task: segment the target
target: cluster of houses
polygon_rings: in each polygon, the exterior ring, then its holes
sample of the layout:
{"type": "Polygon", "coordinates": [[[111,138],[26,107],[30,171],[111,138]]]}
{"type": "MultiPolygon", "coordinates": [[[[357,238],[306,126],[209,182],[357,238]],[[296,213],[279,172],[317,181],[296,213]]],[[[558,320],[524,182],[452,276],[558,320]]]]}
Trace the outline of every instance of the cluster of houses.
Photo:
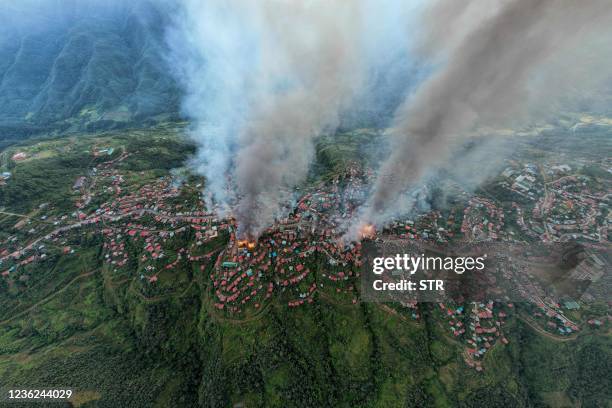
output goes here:
{"type": "Polygon", "coordinates": [[[500,184],[528,200],[535,200],[543,191],[541,183],[539,183],[540,169],[538,165],[531,163],[526,163],[522,165],[518,165],[518,163],[513,163],[517,166],[506,168],[501,175],[506,179],[500,184]]]}
{"type": "Polygon", "coordinates": [[[548,297],[542,298],[538,297],[530,304],[536,308],[531,315],[535,321],[539,322],[541,327],[550,332],[557,335],[566,336],[578,331],[579,329],[578,325],[567,317],[561,309],[570,310],[579,310],[579,304],[572,300],[568,300],[561,302],[555,300],[548,297]]]}
{"type": "MultiPolygon", "coordinates": [[[[119,157],[97,165],[90,173],[75,180],[73,188],[80,193],[74,213],[52,220],[41,219],[42,227],[31,228],[39,237],[22,246],[17,238],[0,243],[0,275],[8,279],[21,267],[46,257],[45,243],[56,244],[67,257],[79,250],[66,245],[65,235],[94,224],[102,236],[103,258],[106,267],[120,274],[134,261],[138,266],[138,276],[145,287],[156,288],[182,261],[201,264],[199,270],[203,272],[214,259],[214,266],[206,278],[210,280],[214,306],[219,312],[240,317],[262,310],[273,296],[279,296],[291,309],[314,303],[318,291],[343,294],[357,304],[358,298],[355,284],[362,262],[362,243],[348,243],[343,240],[349,220],[366,197],[368,186],[373,177],[373,172],[352,164],[342,173],[303,192],[298,191],[295,205],[286,216],[264,231],[257,242],[242,241],[237,235],[235,221],[206,210],[203,202],[185,200],[181,189],[170,176],[158,178],[135,189],[126,185],[126,178],[115,165],[130,156],[124,151],[119,157]],[[105,195],[107,201],[94,207],[91,203],[92,195],[105,195]],[[220,248],[213,243],[228,242],[220,248]]],[[[504,232],[504,211],[493,200],[473,195],[464,209],[453,209],[444,217],[440,211],[428,211],[408,219],[396,219],[380,232],[401,239],[446,243],[453,240],[458,230],[467,241],[512,241],[512,236],[504,232]]],[[[531,211],[525,211],[521,205],[513,203],[518,225],[535,238],[545,235],[546,230],[534,231],[535,220],[546,220],[552,233],[574,231],[574,226],[555,212],[561,201],[581,219],[582,234],[592,234],[596,221],[609,197],[589,190],[579,179],[567,174],[572,168],[559,167],[550,170],[562,177],[545,187],[550,193],[536,201],[531,211]]],[[[501,330],[508,310],[513,308],[513,303],[497,304],[491,301],[463,306],[439,303],[438,307],[447,322],[450,335],[465,345],[465,362],[480,372],[483,357],[497,342],[508,343],[501,330]]],[[[534,319],[542,319],[545,330],[568,336],[579,327],[565,316],[560,303],[542,297],[542,290],[526,280],[524,296],[535,306],[534,319]]],[[[506,169],[503,174],[507,187],[531,198],[544,187],[538,185],[539,167],[525,164],[520,170],[506,169]]],[[[420,316],[417,302],[405,305],[412,310],[412,318],[418,320],[420,316]]],[[[113,155],[111,148],[94,150],[96,156],[113,155]]],[[[593,319],[592,326],[601,325],[601,320],[593,319]]]]}
{"type": "Polygon", "coordinates": [[[478,302],[456,304],[452,303],[437,303],[440,315],[448,324],[447,328],[452,336],[465,347],[464,352],[464,359],[467,365],[479,371],[483,370],[482,362],[487,352],[499,342],[503,344],[509,344],[508,339],[503,335],[502,328],[505,324],[507,314],[504,310],[515,308],[513,303],[502,304],[489,301],[484,303],[478,302]]]}
{"type": "Polygon", "coordinates": [[[467,206],[464,210],[463,215],[463,221],[461,227],[461,231],[468,240],[475,240],[479,241],[486,240],[497,240],[502,232],[504,225],[504,211],[495,205],[491,200],[476,196],[470,199],[467,206]]]}
{"type": "MultiPolygon", "coordinates": [[[[471,335],[466,341],[468,345],[467,354],[469,358],[466,361],[470,367],[472,362],[474,367],[477,371],[482,371],[482,359],[489,350],[499,341],[504,344],[508,344],[507,338],[502,334],[501,329],[505,323],[506,313],[502,310],[495,310],[493,300],[486,303],[473,303],[470,318],[469,328],[471,335]]],[[[506,307],[511,309],[514,307],[513,303],[507,303],[506,307]]]]}
{"type": "MultiPolygon", "coordinates": [[[[543,163],[540,167],[529,163],[522,165],[514,162],[514,167],[509,167],[502,172],[504,179],[500,182],[501,186],[525,198],[534,205],[528,213],[526,206],[513,203],[519,213],[518,224],[526,235],[545,242],[558,241],[583,240],[593,242],[608,242],[608,227],[610,223],[610,214],[609,209],[611,204],[610,181],[603,178],[596,183],[591,176],[583,174],[567,163],[543,163]]],[[[576,167],[593,166],[592,162],[577,162],[576,167]]]]}
{"type": "Polygon", "coordinates": [[[113,223],[103,229],[105,240],[104,245],[106,262],[116,271],[127,264],[129,257],[125,244],[129,239],[136,248],[140,247],[138,262],[144,266],[141,278],[153,283],[158,281],[159,270],[170,270],[175,268],[181,259],[186,259],[192,262],[210,260],[212,253],[202,253],[199,249],[218,236],[221,231],[228,230],[230,223],[218,219],[211,213],[179,204],[168,202],[178,197],[179,189],[173,186],[169,178],[163,178],[155,182],[141,187],[137,192],[125,194],[108,203],[103,204],[95,213],[107,215],[113,223]],[[169,243],[178,239],[183,243],[180,248],[172,250],[167,249],[169,243]],[[195,241],[189,246],[189,237],[192,232],[195,241]]]}
{"type": "Polygon", "coordinates": [[[544,221],[547,229],[556,240],[582,239],[597,242],[607,242],[607,232],[608,222],[600,225],[596,220],[603,216],[604,211],[607,212],[612,201],[609,192],[602,191],[594,192],[588,185],[589,178],[585,176],[565,176],[550,183],[550,203],[542,203],[541,217],[544,221]]]}
{"type": "Polygon", "coordinates": [[[420,215],[414,219],[399,219],[391,221],[388,226],[383,229],[383,233],[388,233],[400,239],[426,241],[430,241],[438,243],[445,243],[450,241],[455,237],[456,225],[456,216],[455,209],[451,209],[447,217],[443,217],[440,211],[434,210],[420,215]]]}
{"type": "MultiPolygon", "coordinates": [[[[345,292],[355,296],[352,280],[358,276],[357,269],[361,266],[359,242],[345,245],[340,239],[345,231],[340,227],[341,219],[350,216],[351,202],[360,192],[351,182],[359,180],[357,172],[353,169],[347,173],[347,187],[341,193],[338,178],[329,185],[319,185],[316,189],[301,196],[292,212],[263,233],[256,244],[238,239],[232,230],[228,246],[220,257],[210,277],[214,290],[216,308],[234,314],[243,312],[251,305],[257,309],[276,291],[286,294],[288,307],[298,307],[313,302],[313,296],[318,289],[330,285],[337,292],[345,292]],[[311,269],[321,260],[326,266],[317,286],[311,269]]],[[[353,296],[353,303],[357,303],[357,298],[353,296]]]]}
{"type": "MultiPolygon", "coordinates": [[[[75,201],[76,210],[70,215],[48,218],[45,214],[37,220],[23,218],[16,224],[16,228],[24,229],[27,225],[35,225],[25,234],[39,236],[27,244],[23,244],[28,238],[20,234],[0,243],[0,273],[8,279],[23,266],[47,258],[46,247],[39,243],[46,242],[64,250],[59,252],[65,257],[79,250],[65,245],[67,235],[88,226],[99,225],[98,231],[103,237],[103,259],[115,272],[126,266],[130,256],[126,248],[127,241],[132,240],[137,245],[142,245],[142,254],[138,261],[145,264],[141,278],[156,283],[158,270],[174,268],[183,255],[192,261],[206,257],[191,255],[188,248],[182,248],[177,251],[166,251],[165,246],[168,241],[193,229],[197,240],[194,244],[196,248],[217,237],[220,231],[229,227],[228,223],[218,219],[211,214],[185,205],[170,202],[178,197],[180,190],[173,185],[169,177],[163,177],[134,191],[122,190],[120,186],[124,181],[124,177],[114,166],[130,155],[124,152],[116,158],[99,164],[89,172],[88,176],[79,176],[73,187],[84,195],[75,201]],[[110,193],[110,199],[95,208],[88,206],[92,194],[110,193]],[[3,265],[7,265],[6,270],[1,269],[3,265]]],[[[40,211],[52,209],[46,204],[40,211]]]]}

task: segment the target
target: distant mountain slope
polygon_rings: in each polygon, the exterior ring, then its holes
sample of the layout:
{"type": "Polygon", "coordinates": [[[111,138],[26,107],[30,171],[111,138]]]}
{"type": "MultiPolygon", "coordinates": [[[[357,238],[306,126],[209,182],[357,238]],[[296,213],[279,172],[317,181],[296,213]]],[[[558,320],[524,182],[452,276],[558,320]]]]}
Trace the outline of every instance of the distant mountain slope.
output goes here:
{"type": "Polygon", "coordinates": [[[111,2],[104,5],[90,1],[53,1],[29,1],[14,5],[7,3],[0,10],[0,140],[52,129],[92,129],[117,127],[136,122],[161,119],[160,115],[174,115],[178,110],[178,89],[162,58],[164,12],[151,2],[111,2]]]}

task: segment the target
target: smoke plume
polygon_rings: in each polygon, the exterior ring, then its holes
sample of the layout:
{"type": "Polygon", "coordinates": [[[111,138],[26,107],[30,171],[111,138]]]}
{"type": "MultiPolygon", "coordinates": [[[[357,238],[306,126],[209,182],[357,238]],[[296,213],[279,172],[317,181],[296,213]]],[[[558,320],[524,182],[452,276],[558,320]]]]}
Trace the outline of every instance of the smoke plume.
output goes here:
{"type": "Polygon", "coordinates": [[[289,199],[292,187],[304,180],[313,157],[313,140],[323,132],[333,132],[343,117],[354,120],[353,109],[358,102],[360,111],[376,117],[383,93],[390,89],[398,95],[402,93],[393,83],[401,69],[408,66],[406,37],[407,13],[402,0],[389,0],[383,5],[374,0],[337,1],[313,0],[186,0],[178,2],[173,25],[168,34],[169,59],[185,91],[183,110],[193,122],[192,136],[199,146],[193,165],[207,178],[206,190],[211,193],[215,203],[237,218],[240,236],[254,237],[273,222],[283,202],[289,199]],[[386,89],[371,86],[373,78],[386,89]]]}
{"type": "Polygon", "coordinates": [[[363,68],[363,49],[357,41],[364,27],[359,2],[350,1],[329,3],[323,0],[299,1],[269,0],[248,1],[234,0],[210,0],[206,2],[188,1],[181,3],[182,11],[170,36],[170,43],[188,94],[184,110],[197,121],[193,134],[200,147],[195,162],[207,177],[208,188],[219,202],[230,206],[237,219],[241,235],[255,237],[272,222],[281,202],[289,197],[289,189],[305,179],[313,154],[313,139],[323,131],[335,129],[341,109],[346,108],[355,91],[361,87],[363,68]],[[228,175],[232,178],[230,186],[235,195],[228,194],[228,175]]]}
{"type": "Polygon", "coordinates": [[[262,59],[259,69],[254,75],[263,81],[261,94],[241,137],[236,159],[236,182],[240,199],[237,211],[240,231],[248,236],[255,236],[271,223],[281,201],[287,198],[289,188],[303,181],[313,156],[313,138],[326,129],[333,129],[337,125],[339,112],[346,106],[355,90],[360,86],[361,76],[358,67],[361,60],[360,48],[352,43],[363,28],[357,2],[335,2],[333,7],[326,1],[296,2],[263,2],[258,3],[262,27],[261,35],[262,59]]]}
{"type": "MultiPolygon", "coordinates": [[[[529,100],[531,79],[554,56],[568,51],[608,25],[612,11],[608,0],[591,0],[580,2],[569,0],[507,0],[493,5],[487,1],[474,1],[470,3],[451,1],[439,1],[424,13],[422,40],[417,48],[423,58],[434,58],[440,66],[396,111],[391,137],[391,153],[382,165],[371,196],[360,217],[367,222],[382,223],[395,213],[398,200],[408,191],[417,188],[430,169],[441,166],[449,157],[454,148],[476,127],[501,126],[525,117],[528,107],[533,107],[533,100],[529,100]]],[[[539,92],[539,107],[552,103],[539,92]]]]}
{"type": "MultiPolygon", "coordinates": [[[[304,181],[313,158],[314,142],[318,135],[365,122],[364,117],[380,118],[377,125],[386,127],[391,116],[389,157],[381,165],[371,195],[358,217],[364,222],[383,223],[391,217],[411,210],[425,195],[421,187],[441,169],[462,164],[462,160],[448,158],[470,135],[483,130],[526,125],[535,117],[540,120],[564,103],[591,97],[590,89],[595,88],[609,65],[609,47],[594,48],[594,39],[611,25],[609,0],[527,0],[473,1],[438,0],[421,9],[420,1],[408,7],[403,0],[207,0],[177,0],[173,27],[168,31],[169,60],[184,90],[183,110],[192,121],[191,133],[199,148],[192,164],[207,178],[206,191],[212,194],[207,204],[215,204],[237,219],[241,237],[255,238],[274,221],[291,197],[293,187],[304,181]],[[581,89],[566,92],[569,84],[580,84],[581,89]],[[580,56],[588,61],[572,64],[580,56]]],[[[450,170],[470,183],[487,178],[484,169],[497,167],[472,165],[450,170]]],[[[483,143],[464,159],[486,158],[493,143],[483,143]]]]}

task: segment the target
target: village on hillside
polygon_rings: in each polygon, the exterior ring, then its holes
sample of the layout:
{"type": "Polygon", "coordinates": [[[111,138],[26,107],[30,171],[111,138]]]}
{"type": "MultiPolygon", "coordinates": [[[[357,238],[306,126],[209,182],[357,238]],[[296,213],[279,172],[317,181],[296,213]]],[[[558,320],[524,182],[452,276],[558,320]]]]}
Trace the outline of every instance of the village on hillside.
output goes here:
{"type": "MultiPolygon", "coordinates": [[[[124,146],[96,142],[83,153],[91,164],[64,187],[71,191],[68,211],[52,202],[42,202],[26,215],[7,208],[0,209],[1,225],[10,226],[10,232],[0,235],[0,286],[11,292],[26,288],[50,258],[78,259],[87,245],[100,245],[101,271],[116,281],[130,282],[130,288],[147,299],[171,292],[174,284],[186,275],[199,274],[209,288],[207,298],[216,313],[227,318],[250,319],[265,311],[270,302],[282,302],[289,308],[307,307],[321,297],[330,298],[358,307],[360,302],[359,277],[363,270],[362,242],[348,242],[344,239],[349,223],[364,200],[373,175],[373,170],[353,161],[329,179],[316,181],[292,192],[296,199],[295,204],[254,242],[239,240],[235,219],[219,217],[214,208],[206,208],[202,196],[206,183],[200,178],[191,177],[186,169],[157,173],[126,166],[138,153],[124,146]]],[[[592,248],[574,272],[577,279],[591,282],[606,281],[611,260],[596,250],[609,250],[608,230],[610,223],[610,180],[577,173],[578,160],[570,164],[550,162],[535,164],[513,158],[489,188],[474,192],[460,191],[449,209],[426,209],[409,218],[396,219],[382,229],[369,231],[363,238],[367,240],[400,239],[423,244],[443,246],[451,242],[554,242],[579,241],[587,248],[592,248]]],[[[434,311],[445,322],[447,333],[464,346],[466,364],[480,371],[485,354],[497,344],[509,343],[503,329],[511,315],[521,317],[544,335],[566,338],[585,328],[597,329],[611,324],[609,316],[583,316],[580,309],[585,299],[558,298],[546,287],[519,270],[521,264],[509,262],[500,275],[520,282],[522,300],[526,303],[519,312],[513,301],[501,301],[437,303],[434,311]]],[[[11,152],[11,170],[2,171],[2,189],[11,182],[20,165],[36,159],[36,153],[24,149],[11,152]]],[[[418,323],[421,318],[420,305],[414,301],[389,306],[418,323]]],[[[612,158],[599,163],[608,173],[612,173],[612,158]]]]}

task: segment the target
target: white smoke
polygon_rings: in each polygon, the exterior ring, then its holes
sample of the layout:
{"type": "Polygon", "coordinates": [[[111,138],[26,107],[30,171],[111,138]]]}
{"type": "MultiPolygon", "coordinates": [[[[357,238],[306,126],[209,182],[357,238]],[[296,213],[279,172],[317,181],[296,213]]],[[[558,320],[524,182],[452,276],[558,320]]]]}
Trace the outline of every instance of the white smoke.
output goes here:
{"type": "Polygon", "coordinates": [[[313,140],[322,133],[335,131],[342,113],[349,111],[356,98],[363,101],[377,90],[367,86],[367,78],[380,77],[383,68],[406,52],[405,34],[408,28],[401,25],[399,19],[407,25],[406,8],[400,0],[387,1],[384,6],[373,0],[338,1],[314,0],[210,0],[205,2],[187,0],[179,3],[173,26],[168,36],[171,51],[170,60],[185,91],[184,111],[194,122],[192,136],[199,146],[193,165],[208,179],[206,189],[212,192],[214,199],[236,215],[242,235],[256,236],[274,220],[283,201],[289,198],[290,189],[304,180],[313,157],[313,140]]]}
{"type": "Polygon", "coordinates": [[[424,58],[432,58],[439,63],[439,67],[396,112],[391,136],[391,154],[382,165],[371,196],[357,223],[372,222],[380,225],[397,213],[397,207],[406,193],[419,188],[434,169],[442,167],[461,143],[479,127],[495,127],[530,123],[535,111],[539,115],[556,113],[551,108],[561,95],[571,98],[564,85],[552,91],[534,87],[540,77],[539,84],[551,83],[541,79],[544,69],[556,68],[556,78],[563,74],[574,80],[590,72],[591,77],[610,78],[609,68],[605,76],[599,74],[602,66],[592,65],[585,61],[579,74],[573,70],[569,60],[562,57],[565,52],[572,56],[573,47],[592,47],[594,41],[603,35],[609,38],[612,9],[606,0],[591,0],[577,3],[571,0],[507,0],[494,4],[484,0],[473,1],[469,3],[444,0],[436,3],[424,13],[421,41],[417,49],[424,58]]]}
{"type": "MultiPolygon", "coordinates": [[[[387,93],[406,98],[395,112],[390,135],[390,154],[381,167],[371,196],[357,221],[382,223],[399,213],[409,211],[421,200],[423,184],[448,162],[450,154],[478,129],[508,127],[553,114],[557,103],[572,104],[576,99],[566,83],[585,83],[591,90],[611,75],[601,74],[610,52],[592,53],[595,38],[609,38],[610,7],[608,0],[502,0],[494,3],[484,0],[462,1],[438,0],[423,7],[420,1],[408,5],[403,0],[338,0],[186,0],[179,2],[168,38],[171,51],[169,58],[185,91],[184,110],[193,123],[192,135],[199,148],[193,163],[207,179],[206,188],[215,200],[237,218],[242,236],[256,237],[273,222],[286,201],[290,200],[292,188],[304,181],[313,158],[314,141],[320,133],[332,133],[344,118],[359,121],[359,116],[386,106],[387,93]],[[597,56],[578,69],[566,62],[579,55],[597,56]],[[418,65],[410,56],[418,55],[418,65]],[[577,54],[572,47],[584,50],[577,54]]],[[[475,182],[487,177],[477,169],[496,168],[492,165],[458,169],[455,173],[475,182]]],[[[470,156],[487,158],[489,142],[470,156]]],[[[589,90],[581,89],[581,98],[589,98],[589,90]]]]}

